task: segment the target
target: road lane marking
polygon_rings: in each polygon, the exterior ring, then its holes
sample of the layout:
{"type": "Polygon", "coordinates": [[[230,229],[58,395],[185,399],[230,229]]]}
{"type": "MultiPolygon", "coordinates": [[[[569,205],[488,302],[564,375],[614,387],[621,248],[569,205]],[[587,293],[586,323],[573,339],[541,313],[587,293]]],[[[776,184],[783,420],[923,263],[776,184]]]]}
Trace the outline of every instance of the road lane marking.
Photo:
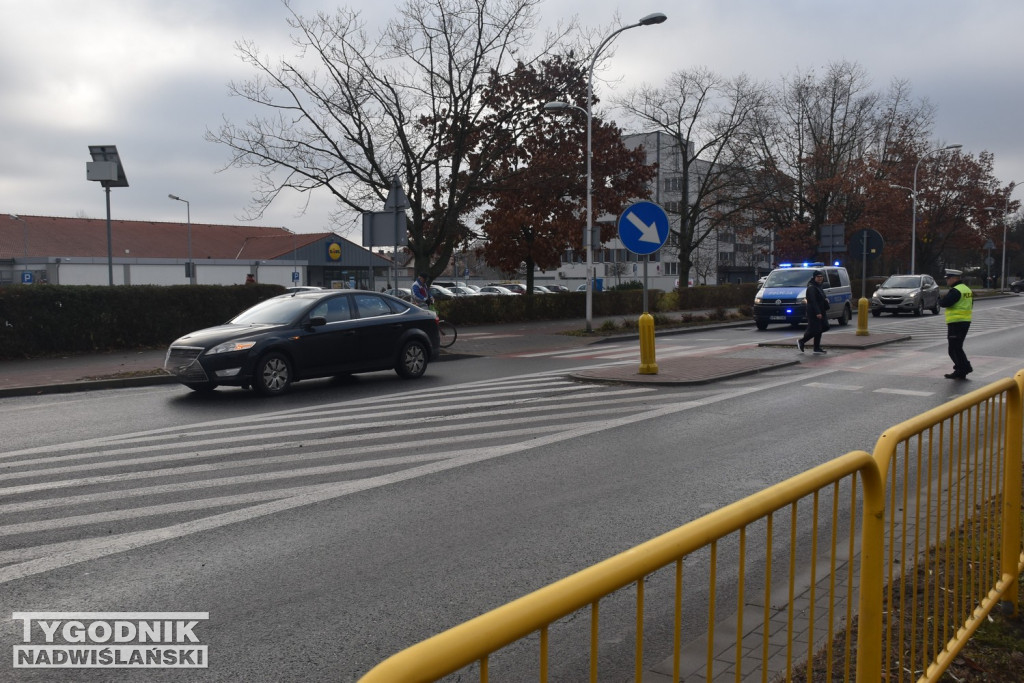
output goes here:
{"type": "Polygon", "coordinates": [[[932,396],[936,393],[932,391],[921,391],[897,389],[881,388],[876,390],[872,393],[877,393],[901,395],[911,396],[926,397],[932,396]]]}

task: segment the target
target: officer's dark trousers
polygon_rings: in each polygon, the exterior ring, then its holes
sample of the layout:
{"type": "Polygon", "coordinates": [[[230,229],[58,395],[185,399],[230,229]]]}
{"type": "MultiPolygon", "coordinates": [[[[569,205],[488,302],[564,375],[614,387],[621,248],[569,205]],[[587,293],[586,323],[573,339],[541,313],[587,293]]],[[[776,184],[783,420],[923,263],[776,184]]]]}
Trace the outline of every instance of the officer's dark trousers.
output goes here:
{"type": "Polygon", "coordinates": [[[965,321],[961,322],[947,323],[948,355],[954,363],[954,373],[965,375],[973,369],[963,349],[964,342],[970,326],[970,321],[965,321]]]}

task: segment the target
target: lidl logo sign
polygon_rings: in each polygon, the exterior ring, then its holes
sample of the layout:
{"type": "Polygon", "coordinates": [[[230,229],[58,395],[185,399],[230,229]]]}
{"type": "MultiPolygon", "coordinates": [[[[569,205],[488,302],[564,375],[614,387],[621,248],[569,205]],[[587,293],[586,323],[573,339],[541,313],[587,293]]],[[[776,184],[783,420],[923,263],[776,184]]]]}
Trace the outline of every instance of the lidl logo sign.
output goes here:
{"type": "Polygon", "coordinates": [[[327,245],[327,254],[328,260],[333,261],[339,261],[341,257],[342,253],[341,245],[336,242],[332,242],[327,245]]]}

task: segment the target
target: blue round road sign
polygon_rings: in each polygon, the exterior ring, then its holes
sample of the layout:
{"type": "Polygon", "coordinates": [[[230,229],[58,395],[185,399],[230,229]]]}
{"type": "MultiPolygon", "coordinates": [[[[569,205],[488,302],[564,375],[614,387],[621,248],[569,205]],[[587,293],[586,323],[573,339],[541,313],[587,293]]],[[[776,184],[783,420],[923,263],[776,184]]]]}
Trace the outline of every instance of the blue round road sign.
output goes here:
{"type": "Polygon", "coordinates": [[[634,253],[643,255],[653,253],[662,247],[667,240],[669,229],[669,221],[666,213],[659,205],[645,200],[634,204],[627,208],[620,217],[618,223],[619,237],[625,248],[634,253]]]}

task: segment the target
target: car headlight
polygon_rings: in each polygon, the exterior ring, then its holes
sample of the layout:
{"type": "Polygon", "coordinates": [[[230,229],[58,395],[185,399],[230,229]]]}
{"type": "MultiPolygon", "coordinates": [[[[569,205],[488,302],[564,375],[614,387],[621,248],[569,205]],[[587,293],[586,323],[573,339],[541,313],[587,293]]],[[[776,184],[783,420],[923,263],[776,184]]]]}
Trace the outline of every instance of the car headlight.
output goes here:
{"type": "Polygon", "coordinates": [[[806,294],[797,297],[796,302],[798,304],[806,304],[806,294]]]}
{"type": "Polygon", "coordinates": [[[257,343],[254,341],[231,341],[217,345],[206,351],[206,355],[210,355],[224,353],[245,351],[253,347],[257,343]]]}
{"type": "Polygon", "coordinates": [[[760,304],[762,303],[762,299],[759,295],[758,297],[755,297],[754,302],[756,304],[760,304]]]}

